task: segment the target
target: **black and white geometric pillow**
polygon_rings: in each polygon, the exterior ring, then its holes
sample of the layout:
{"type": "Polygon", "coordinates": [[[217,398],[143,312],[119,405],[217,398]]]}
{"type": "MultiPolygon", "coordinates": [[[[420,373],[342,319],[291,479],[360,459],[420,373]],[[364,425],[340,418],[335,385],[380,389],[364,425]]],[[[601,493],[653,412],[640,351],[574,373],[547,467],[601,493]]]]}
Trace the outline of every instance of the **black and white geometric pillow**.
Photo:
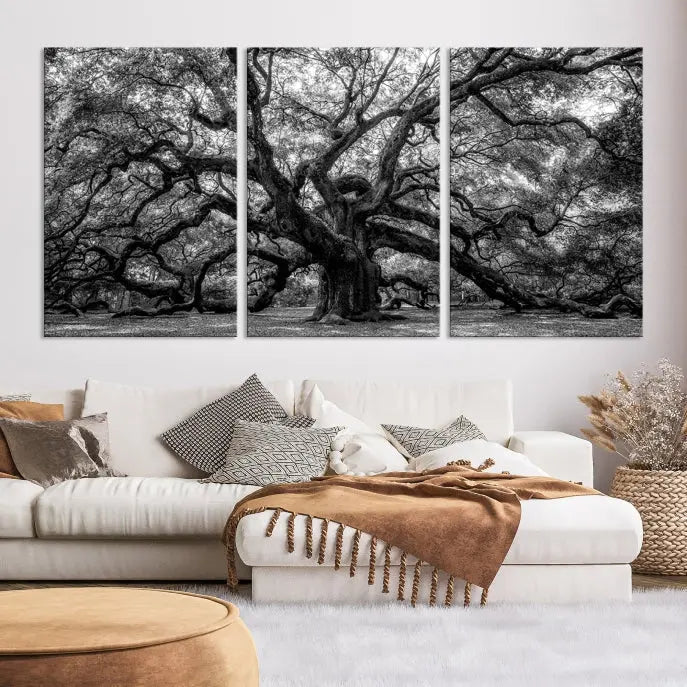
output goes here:
{"type": "Polygon", "coordinates": [[[412,459],[430,451],[460,442],[478,439],[487,439],[477,426],[464,416],[460,416],[459,418],[443,429],[433,429],[399,425],[381,425],[384,429],[408,454],[412,459]]]}
{"type": "Polygon", "coordinates": [[[226,464],[209,477],[199,481],[262,486],[273,484],[302,482],[324,474],[332,440],[343,427],[332,427],[312,429],[287,427],[281,424],[266,424],[240,420],[235,423],[233,435],[226,457],[226,464]]]}
{"type": "Polygon", "coordinates": [[[27,402],[31,400],[31,394],[0,394],[0,402],[13,402],[22,401],[27,402]]]}
{"type": "Polygon", "coordinates": [[[288,416],[282,420],[280,420],[278,424],[288,427],[306,429],[311,427],[316,421],[314,418],[304,415],[298,415],[288,416]]]}
{"type": "Polygon", "coordinates": [[[264,386],[254,373],[240,387],[200,409],[188,418],[161,434],[160,439],[183,460],[207,473],[212,473],[224,465],[227,450],[231,440],[234,423],[238,420],[248,420],[258,422],[279,422],[287,419],[287,414],[274,396],[264,386]]]}

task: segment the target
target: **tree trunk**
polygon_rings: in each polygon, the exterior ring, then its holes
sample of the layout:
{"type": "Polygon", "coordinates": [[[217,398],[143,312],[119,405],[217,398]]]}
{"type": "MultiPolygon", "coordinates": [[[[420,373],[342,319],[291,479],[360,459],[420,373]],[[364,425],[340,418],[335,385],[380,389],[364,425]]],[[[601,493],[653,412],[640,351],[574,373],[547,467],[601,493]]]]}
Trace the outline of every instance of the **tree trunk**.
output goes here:
{"type": "Polygon", "coordinates": [[[377,292],[380,278],[380,269],[378,265],[365,256],[351,250],[349,255],[336,257],[329,263],[321,266],[318,300],[312,319],[326,323],[339,324],[349,320],[362,320],[375,319],[379,313],[377,292]]]}
{"type": "Polygon", "coordinates": [[[352,241],[345,251],[334,254],[320,265],[320,275],[316,308],[308,321],[317,321],[327,324],[345,324],[350,321],[377,321],[383,319],[401,319],[401,316],[381,312],[379,308],[380,299],[378,294],[381,278],[381,268],[369,256],[360,239],[357,246],[352,241]]]}

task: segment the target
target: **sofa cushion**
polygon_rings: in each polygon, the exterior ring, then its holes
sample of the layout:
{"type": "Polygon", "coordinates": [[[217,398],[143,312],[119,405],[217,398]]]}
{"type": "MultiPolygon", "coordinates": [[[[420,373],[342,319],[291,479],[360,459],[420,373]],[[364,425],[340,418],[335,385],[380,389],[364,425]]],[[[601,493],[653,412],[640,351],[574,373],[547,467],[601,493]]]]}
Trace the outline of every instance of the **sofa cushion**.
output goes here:
{"type": "Polygon", "coordinates": [[[2,478],[0,482],[0,538],[31,538],[35,536],[34,528],[33,507],[35,500],[43,491],[42,487],[30,481],[7,478],[2,478]]]}
{"type": "MultiPolygon", "coordinates": [[[[238,387],[238,384],[215,387],[202,387],[169,390],[123,385],[88,379],[86,386],[83,415],[91,415],[107,411],[110,430],[111,467],[120,473],[132,476],[186,477],[200,477],[206,474],[176,456],[158,439],[161,433],[193,414],[194,412],[238,387]]],[[[294,387],[291,381],[264,384],[289,414],[294,412],[294,387]]]]}
{"type": "Polygon", "coordinates": [[[227,519],[236,502],[257,488],[252,486],[225,484],[201,484],[194,480],[167,477],[159,478],[127,477],[71,480],[48,488],[37,501],[35,512],[36,529],[39,537],[45,538],[60,537],[103,538],[139,537],[148,538],[173,537],[220,537],[227,519]]]}
{"type": "MultiPolygon", "coordinates": [[[[628,502],[602,495],[592,495],[546,500],[522,501],[521,523],[503,564],[627,564],[634,560],[640,550],[642,541],[642,524],[638,512],[628,502]]],[[[278,521],[271,538],[265,538],[265,530],[273,511],[243,517],[237,528],[237,552],[248,566],[302,566],[317,565],[317,557],[305,558],[305,516],[297,517],[294,524],[295,553],[289,554],[285,545],[288,518],[284,515],[278,521]]],[[[329,525],[324,565],[334,565],[335,540],[338,528],[329,525]]],[[[347,565],[350,561],[354,528],[346,528],[342,548],[342,564],[347,565]]],[[[360,543],[360,561],[367,561],[369,555],[370,537],[363,534],[360,543]]],[[[384,565],[384,546],[377,544],[377,565],[384,565]]],[[[392,565],[399,565],[399,552],[395,547],[392,551],[392,565]]],[[[319,546],[319,522],[315,520],[314,533],[319,546]]]]}

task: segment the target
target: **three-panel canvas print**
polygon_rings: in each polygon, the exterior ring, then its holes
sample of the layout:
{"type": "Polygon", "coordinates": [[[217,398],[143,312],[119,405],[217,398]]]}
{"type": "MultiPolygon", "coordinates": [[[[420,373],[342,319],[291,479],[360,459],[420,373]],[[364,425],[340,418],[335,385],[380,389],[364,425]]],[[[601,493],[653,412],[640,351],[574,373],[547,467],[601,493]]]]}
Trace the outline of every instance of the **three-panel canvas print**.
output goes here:
{"type": "Polygon", "coordinates": [[[246,309],[248,337],[438,337],[441,317],[449,315],[451,337],[621,337],[642,335],[642,50],[638,48],[390,48],[251,48],[241,54],[232,48],[53,48],[45,50],[45,124],[44,333],[48,337],[237,336],[236,311],[246,309]],[[450,303],[440,303],[440,263],[450,267],[450,303]],[[245,246],[238,285],[237,235],[245,246]]]}

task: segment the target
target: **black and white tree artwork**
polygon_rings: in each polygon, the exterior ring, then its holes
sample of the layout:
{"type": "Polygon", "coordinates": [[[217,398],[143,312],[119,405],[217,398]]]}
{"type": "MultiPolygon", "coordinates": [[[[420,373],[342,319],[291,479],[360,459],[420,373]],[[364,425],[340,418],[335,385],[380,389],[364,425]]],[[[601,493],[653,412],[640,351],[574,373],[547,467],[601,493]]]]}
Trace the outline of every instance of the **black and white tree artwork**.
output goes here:
{"type": "Polygon", "coordinates": [[[326,49],[253,48],[247,54],[248,209],[248,336],[434,336],[439,329],[439,50],[430,49],[342,48],[326,49]]]}
{"type": "Polygon", "coordinates": [[[45,125],[44,328],[46,336],[234,336],[236,304],[236,53],[235,49],[103,48],[53,48],[45,50],[45,125]]]}
{"type": "Polygon", "coordinates": [[[641,336],[642,317],[642,50],[637,48],[461,49],[451,51],[450,86],[450,193],[451,335],[456,336],[641,336]]]}

